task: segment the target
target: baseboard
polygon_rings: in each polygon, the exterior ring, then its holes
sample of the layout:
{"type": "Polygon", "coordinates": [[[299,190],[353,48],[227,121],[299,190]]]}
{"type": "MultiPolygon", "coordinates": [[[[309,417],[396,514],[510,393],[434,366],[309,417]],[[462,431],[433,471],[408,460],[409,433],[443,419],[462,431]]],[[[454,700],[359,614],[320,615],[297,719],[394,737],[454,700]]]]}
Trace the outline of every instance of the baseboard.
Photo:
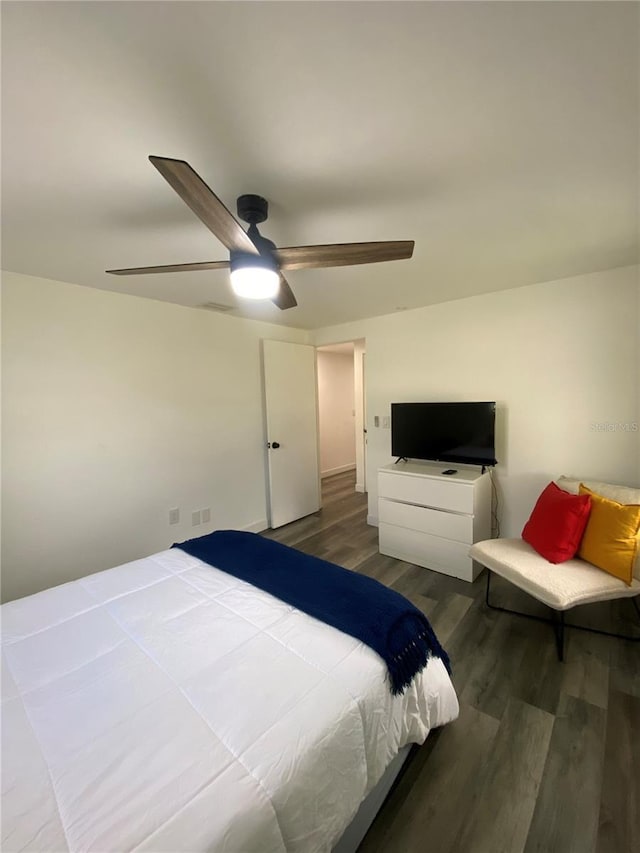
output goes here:
{"type": "Polygon", "coordinates": [[[340,466],[323,471],[319,472],[322,479],[330,476],[352,470],[355,470],[356,466],[355,463],[351,464],[340,466]]]}
{"type": "Polygon", "coordinates": [[[361,493],[365,493],[365,489],[364,484],[356,482],[355,487],[355,491],[361,493]]]}
{"type": "Polygon", "coordinates": [[[367,524],[373,526],[378,527],[378,517],[375,515],[367,515],[367,524]]]}
{"type": "Polygon", "coordinates": [[[260,533],[269,528],[268,523],[266,519],[263,519],[252,523],[241,528],[241,530],[248,532],[260,533]]]}

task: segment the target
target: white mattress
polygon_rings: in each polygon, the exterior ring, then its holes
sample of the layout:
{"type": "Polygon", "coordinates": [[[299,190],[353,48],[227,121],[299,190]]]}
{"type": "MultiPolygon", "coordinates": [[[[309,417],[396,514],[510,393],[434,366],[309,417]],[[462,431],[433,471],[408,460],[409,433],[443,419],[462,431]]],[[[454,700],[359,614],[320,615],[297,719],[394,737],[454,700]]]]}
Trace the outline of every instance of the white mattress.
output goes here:
{"type": "Polygon", "coordinates": [[[430,728],[452,721],[459,713],[456,695],[442,662],[433,658],[402,697],[391,696],[382,659],[365,645],[175,548],[2,606],[2,785],[2,849],[50,851],[215,851],[219,853],[257,853],[330,851],[399,748],[409,742],[423,742],[430,728]]]}

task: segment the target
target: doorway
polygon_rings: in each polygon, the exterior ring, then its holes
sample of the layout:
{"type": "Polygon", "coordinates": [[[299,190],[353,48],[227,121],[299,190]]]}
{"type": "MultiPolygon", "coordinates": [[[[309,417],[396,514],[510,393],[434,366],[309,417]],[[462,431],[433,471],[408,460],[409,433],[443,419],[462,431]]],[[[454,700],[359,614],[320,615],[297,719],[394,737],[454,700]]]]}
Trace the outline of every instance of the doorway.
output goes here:
{"type": "Polygon", "coordinates": [[[347,342],[316,347],[318,387],[318,406],[320,477],[324,478],[346,471],[355,470],[355,491],[366,493],[366,432],[364,371],[365,343],[363,339],[347,342]]]}

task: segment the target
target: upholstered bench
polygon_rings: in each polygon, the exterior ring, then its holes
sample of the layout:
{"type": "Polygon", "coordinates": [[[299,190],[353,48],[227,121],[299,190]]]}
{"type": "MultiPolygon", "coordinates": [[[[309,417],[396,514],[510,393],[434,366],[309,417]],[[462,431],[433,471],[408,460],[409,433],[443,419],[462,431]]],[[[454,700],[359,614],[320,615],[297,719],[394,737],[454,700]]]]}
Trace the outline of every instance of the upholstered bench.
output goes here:
{"type": "MultiPolygon", "coordinates": [[[[630,585],[580,558],[574,558],[558,564],[550,563],[522,539],[496,539],[478,542],[470,548],[470,557],[489,570],[487,574],[486,603],[492,608],[552,623],[555,628],[559,660],[564,658],[564,630],[566,626],[636,641],[640,640],[640,636],[630,636],[578,625],[565,623],[565,612],[578,605],[621,598],[632,598],[638,617],[640,613],[637,597],[640,593],[640,553],[636,555],[632,581],[630,585]],[[548,620],[493,605],[489,597],[492,571],[551,608],[553,617],[548,620]]],[[[555,482],[563,490],[577,494],[581,482],[594,492],[623,504],[640,504],[640,490],[592,481],[583,481],[562,477],[555,482]]]]}

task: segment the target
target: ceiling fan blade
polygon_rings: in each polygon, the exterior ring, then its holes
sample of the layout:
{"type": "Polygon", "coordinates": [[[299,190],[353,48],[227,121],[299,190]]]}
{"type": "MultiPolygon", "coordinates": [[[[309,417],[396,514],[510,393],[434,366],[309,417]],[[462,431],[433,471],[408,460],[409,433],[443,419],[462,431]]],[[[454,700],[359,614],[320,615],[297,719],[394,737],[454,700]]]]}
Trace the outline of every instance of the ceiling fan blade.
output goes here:
{"type": "Polygon", "coordinates": [[[105,271],[110,274],[125,276],[126,275],[139,275],[165,273],[208,270],[229,268],[229,261],[217,261],[215,262],[200,262],[143,267],[109,270],[105,271]]]}
{"type": "Polygon", "coordinates": [[[186,161],[153,156],[148,158],[155,167],[181,198],[229,251],[241,251],[258,255],[257,249],[240,224],[202,179],[186,161]]]}
{"type": "Polygon", "coordinates": [[[280,272],[280,288],[278,294],[271,300],[282,310],[284,310],[297,306],[297,301],[288,283],[282,274],[280,272]]]}
{"type": "Polygon", "coordinates": [[[414,241],[384,241],[382,242],[371,242],[336,244],[279,248],[275,251],[276,256],[282,269],[289,270],[330,267],[373,263],[411,258],[414,247],[414,241]]]}

